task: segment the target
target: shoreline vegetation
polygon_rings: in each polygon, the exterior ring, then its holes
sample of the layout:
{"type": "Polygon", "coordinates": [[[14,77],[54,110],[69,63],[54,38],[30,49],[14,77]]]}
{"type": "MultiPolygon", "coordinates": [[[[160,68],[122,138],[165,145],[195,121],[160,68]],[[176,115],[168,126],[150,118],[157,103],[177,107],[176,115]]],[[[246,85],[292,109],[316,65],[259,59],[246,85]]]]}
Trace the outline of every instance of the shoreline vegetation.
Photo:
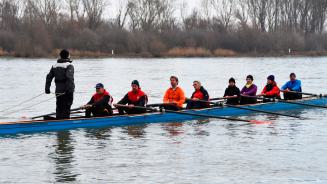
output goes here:
{"type": "MultiPolygon", "coordinates": [[[[212,51],[204,48],[193,48],[195,47],[183,48],[178,47],[169,50],[166,52],[159,53],[155,55],[148,52],[139,53],[139,54],[134,53],[120,54],[115,54],[113,50],[111,53],[107,52],[93,51],[81,51],[73,49],[69,49],[70,52],[73,58],[83,59],[84,58],[197,58],[201,57],[206,58],[232,57],[318,57],[327,56],[327,51],[293,51],[281,53],[258,53],[254,52],[248,53],[239,53],[235,51],[227,49],[216,49],[212,51]]],[[[0,58],[12,57],[15,58],[57,58],[60,51],[60,49],[56,49],[48,55],[36,56],[22,56],[17,54],[13,52],[7,52],[0,48],[0,58]]]]}
{"type": "Polygon", "coordinates": [[[276,0],[272,1],[262,0],[258,1],[252,0],[198,0],[202,5],[190,9],[191,2],[179,0],[120,0],[119,6],[115,3],[111,4],[106,0],[0,0],[0,56],[34,58],[57,57],[59,49],[69,49],[73,58],[130,57],[158,58],[181,57],[258,57],[289,56],[327,56],[327,0],[276,0]]]}

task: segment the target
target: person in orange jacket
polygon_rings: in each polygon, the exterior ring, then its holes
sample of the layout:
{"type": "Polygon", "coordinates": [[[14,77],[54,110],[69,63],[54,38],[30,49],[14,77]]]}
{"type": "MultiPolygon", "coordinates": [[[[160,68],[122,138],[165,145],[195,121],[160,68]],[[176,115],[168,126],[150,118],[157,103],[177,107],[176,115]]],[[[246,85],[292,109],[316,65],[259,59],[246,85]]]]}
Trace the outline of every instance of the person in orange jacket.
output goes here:
{"type": "Polygon", "coordinates": [[[165,109],[174,110],[179,110],[183,108],[183,105],[185,101],[185,94],[183,90],[178,85],[178,78],[175,76],[171,76],[170,79],[171,86],[170,88],[166,90],[163,100],[163,103],[168,103],[163,105],[163,106],[165,109]]]}
{"type": "Polygon", "coordinates": [[[275,81],[275,79],[274,75],[271,75],[267,77],[267,83],[266,85],[259,96],[262,96],[266,98],[275,98],[280,99],[280,90],[275,81]]]}

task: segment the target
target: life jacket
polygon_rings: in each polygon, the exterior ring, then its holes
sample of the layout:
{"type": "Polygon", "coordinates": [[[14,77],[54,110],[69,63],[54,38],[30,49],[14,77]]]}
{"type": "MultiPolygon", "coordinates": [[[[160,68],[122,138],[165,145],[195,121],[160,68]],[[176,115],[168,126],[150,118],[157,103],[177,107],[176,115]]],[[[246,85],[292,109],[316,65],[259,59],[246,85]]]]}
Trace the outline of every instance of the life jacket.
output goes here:
{"type": "Polygon", "coordinates": [[[193,94],[193,98],[202,99],[204,98],[204,95],[201,90],[197,89],[199,90],[196,90],[193,94]]]}
{"type": "Polygon", "coordinates": [[[111,104],[113,100],[113,99],[109,93],[109,91],[108,93],[105,89],[104,91],[105,92],[101,94],[95,93],[93,96],[94,103],[98,102],[99,101],[105,96],[110,96],[109,105],[111,105],[111,104]]]}
{"type": "MultiPolygon", "coordinates": [[[[136,93],[133,91],[128,92],[128,97],[129,101],[133,104],[138,102],[140,98],[144,96],[146,97],[146,95],[140,88],[136,93]]],[[[147,98],[145,99],[146,101],[147,104],[147,98]]]]}
{"type": "Polygon", "coordinates": [[[201,88],[193,92],[192,96],[190,97],[193,98],[197,98],[201,100],[207,100],[205,101],[209,100],[209,95],[207,91],[205,90],[203,86],[201,86],[201,88]]]}

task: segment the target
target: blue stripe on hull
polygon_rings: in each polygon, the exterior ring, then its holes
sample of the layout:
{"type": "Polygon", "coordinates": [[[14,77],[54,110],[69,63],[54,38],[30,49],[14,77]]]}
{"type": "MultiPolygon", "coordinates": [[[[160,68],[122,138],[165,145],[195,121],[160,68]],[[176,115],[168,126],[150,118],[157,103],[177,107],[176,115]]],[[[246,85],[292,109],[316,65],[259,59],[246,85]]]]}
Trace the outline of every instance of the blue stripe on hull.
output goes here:
{"type": "MultiPolygon", "coordinates": [[[[134,125],[148,123],[171,122],[176,122],[197,119],[201,119],[201,117],[180,114],[170,113],[151,113],[147,114],[132,116],[120,116],[100,118],[86,119],[65,120],[61,121],[38,121],[23,123],[18,122],[14,124],[0,124],[0,135],[39,132],[54,131],[71,129],[82,128],[95,128],[113,126],[119,126],[134,125]]],[[[190,111],[195,113],[211,115],[222,116],[234,116],[247,115],[255,112],[246,110],[229,107],[218,107],[214,108],[200,110],[190,111]]],[[[260,104],[249,106],[243,106],[248,107],[255,109],[270,111],[280,111],[293,110],[307,108],[306,106],[299,105],[280,102],[276,103],[272,103],[260,104]]],[[[318,105],[327,105],[327,98],[317,98],[319,99],[304,100],[299,102],[304,103],[318,105]]]]}

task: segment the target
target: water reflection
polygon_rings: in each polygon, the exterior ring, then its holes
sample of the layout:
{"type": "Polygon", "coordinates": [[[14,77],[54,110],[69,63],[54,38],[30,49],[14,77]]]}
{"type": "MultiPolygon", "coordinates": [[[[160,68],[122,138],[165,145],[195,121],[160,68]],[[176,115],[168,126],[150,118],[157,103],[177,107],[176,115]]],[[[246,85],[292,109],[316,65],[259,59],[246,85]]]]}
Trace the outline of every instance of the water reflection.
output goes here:
{"type": "Polygon", "coordinates": [[[183,123],[177,122],[176,123],[172,123],[164,124],[162,126],[163,129],[168,132],[170,137],[173,137],[178,136],[182,134],[184,134],[183,125],[183,123]]]}
{"type": "Polygon", "coordinates": [[[211,121],[208,119],[202,119],[200,120],[195,120],[195,124],[194,122],[195,126],[194,127],[195,135],[202,136],[208,136],[211,134],[207,131],[206,130],[207,128],[205,126],[206,125],[211,121]],[[202,126],[203,124],[204,126],[202,126]]]}
{"type": "Polygon", "coordinates": [[[60,132],[56,132],[56,143],[54,152],[49,155],[51,159],[53,159],[55,166],[55,171],[54,173],[56,182],[69,182],[76,181],[76,177],[79,175],[73,173],[74,168],[73,164],[74,160],[73,151],[74,153],[74,147],[72,143],[71,135],[70,131],[64,131],[60,132]]]}
{"type": "Polygon", "coordinates": [[[89,129],[85,129],[85,137],[98,139],[99,140],[108,140],[111,136],[112,131],[112,127],[108,127],[108,128],[89,129]]]}
{"type": "Polygon", "coordinates": [[[144,138],[146,134],[145,127],[146,129],[147,125],[142,125],[138,126],[131,126],[123,127],[122,130],[123,128],[123,133],[127,133],[130,136],[134,138],[144,138]]]}

